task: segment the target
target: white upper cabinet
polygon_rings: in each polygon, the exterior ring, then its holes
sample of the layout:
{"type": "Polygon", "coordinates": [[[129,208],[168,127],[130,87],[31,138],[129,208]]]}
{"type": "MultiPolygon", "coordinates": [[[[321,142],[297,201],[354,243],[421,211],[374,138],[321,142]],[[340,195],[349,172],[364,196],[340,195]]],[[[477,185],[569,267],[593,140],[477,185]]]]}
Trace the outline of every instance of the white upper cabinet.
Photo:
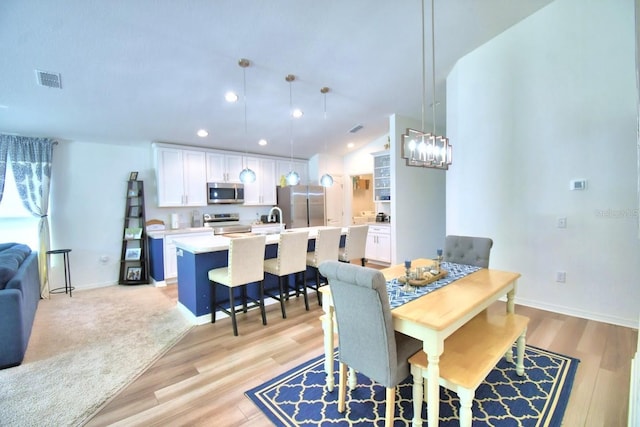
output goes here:
{"type": "Polygon", "coordinates": [[[206,206],[206,177],[205,152],[163,147],[156,147],[155,152],[158,198],[158,207],[192,206],[206,206]]]}
{"type": "Polygon", "coordinates": [[[213,153],[210,152],[206,154],[206,176],[207,182],[219,182],[240,183],[239,175],[243,168],[242,155],[229,154],[213,153]]]}
{"type": "Polygon", "coordinates": [[[245,200],[244,205],[276,205],[276,186],[275,169],[276,161],[272,159],[250,157],[246,157],[245,160],[248,167],[256,173],[256,180],[252,183],[246,183],[244,186],[244,192],[245,200]]]}
{"type": "Polygon", "coordinates": [[[276,167],[276,185],[280,184],[280,176],[286,176],[292,169],[299,174],[300,178],[300,185],[305,185],[309,183],[308,174],[308,167],[307,162],[298,160],[278,160],[276,167]]]}

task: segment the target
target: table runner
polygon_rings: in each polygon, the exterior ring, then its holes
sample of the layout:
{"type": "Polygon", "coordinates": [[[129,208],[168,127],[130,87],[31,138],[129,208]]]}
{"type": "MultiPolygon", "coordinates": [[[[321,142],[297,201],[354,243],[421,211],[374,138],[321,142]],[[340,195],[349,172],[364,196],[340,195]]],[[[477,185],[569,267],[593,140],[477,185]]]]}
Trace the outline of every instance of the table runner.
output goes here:
{"type": "Polygon", "coordinates": [[[390,307],[392,309],[409,302],[424,295],[441,288],[461,278],[481,269],[481,267],[474,266],[449,262],[441,262],[441,268],[449,272],[446,276],[425,286],[414,287],[408,292],[403,290],[405,283],[399,282],[397,278],[387,281],[387,292],[389,297],[390,307]]]}

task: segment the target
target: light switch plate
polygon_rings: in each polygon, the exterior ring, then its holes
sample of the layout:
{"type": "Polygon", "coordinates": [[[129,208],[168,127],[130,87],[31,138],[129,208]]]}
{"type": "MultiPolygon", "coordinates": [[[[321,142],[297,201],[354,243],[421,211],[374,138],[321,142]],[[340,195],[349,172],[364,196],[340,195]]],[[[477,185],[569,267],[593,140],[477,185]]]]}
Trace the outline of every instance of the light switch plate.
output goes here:
{"type": "Polygon", "coordinates": [[[587,185],[587,181],[583,179],[579,179],[575,180],[571,180],[570,183],[570,190],[586,190],[587,185]]]}

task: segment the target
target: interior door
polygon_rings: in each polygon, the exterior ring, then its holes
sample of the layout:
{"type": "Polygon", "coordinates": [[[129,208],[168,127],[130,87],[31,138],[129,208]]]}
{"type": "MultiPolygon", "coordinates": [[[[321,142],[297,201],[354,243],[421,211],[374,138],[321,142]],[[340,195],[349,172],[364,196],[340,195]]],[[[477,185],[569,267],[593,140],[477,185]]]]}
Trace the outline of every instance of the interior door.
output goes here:
{"type": "Polygon", "coordinates": [[[334,181],[333,185],[325,189],[326,226],[341,226],[344,224],[343,219],[343,177],[340,175],[333,175],[334,181]]]}

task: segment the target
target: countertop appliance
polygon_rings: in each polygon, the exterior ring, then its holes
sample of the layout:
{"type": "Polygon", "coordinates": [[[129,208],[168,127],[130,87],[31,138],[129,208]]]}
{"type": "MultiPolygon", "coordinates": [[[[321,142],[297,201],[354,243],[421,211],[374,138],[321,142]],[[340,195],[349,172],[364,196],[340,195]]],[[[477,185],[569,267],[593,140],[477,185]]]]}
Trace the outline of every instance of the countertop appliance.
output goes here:
{"type": "Polygon", "coordinates": [[[324,187],[317,185],[298,185],[294,186],[277,187],[277,205],[282,211],[282,222],[286,224],[287,229],[308,227],[325,225],[325,196],[324,187]]]}
{"type": "Polygon", "coordinates": [[[388,222],[388,215],[384,213],[381,212],[376,215],[376,222],[388,222]]]}
{"type": "Polygon", "coordinates": [[[218,235],[234,233],[238,233],[251,232],[251,225],[243,224],[239,222],[239,213],[219,213],[217,214],[203,214],[203,220],[204,226],[212,228],[214,235],[218,235]]]}
{"type": "Polygon", "coordinates": [[[207,204],[240,204],[244,203],[244,185],[239,183],[231,183],[209,182],[207,185],[207,204]]]}

